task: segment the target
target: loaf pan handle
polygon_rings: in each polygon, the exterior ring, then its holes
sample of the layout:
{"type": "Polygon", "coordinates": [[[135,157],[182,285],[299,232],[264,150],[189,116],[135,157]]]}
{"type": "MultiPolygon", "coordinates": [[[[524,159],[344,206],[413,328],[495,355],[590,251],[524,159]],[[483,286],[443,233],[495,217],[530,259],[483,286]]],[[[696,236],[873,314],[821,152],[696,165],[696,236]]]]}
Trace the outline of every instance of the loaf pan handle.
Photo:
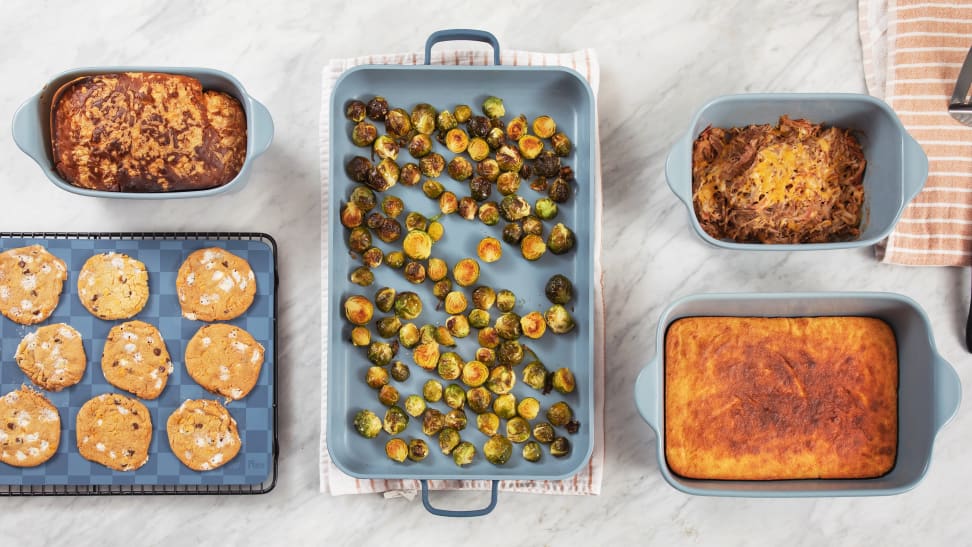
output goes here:
{"type": "Polygon", "coordinates": [[[960,405],[962,394],[960,378],[951,364],[936,354],[934,362],[935,394],[934,402],[935,408],[935,431],[937,432],[954,417],[960,405]]]}
{"type": "Polygon", "coordinates": [[[38,125],[38,114],[40,95],[36,94],[23,103],[14,114],[12,125],[12,135],[15,142],[20,149],[46,170],[51,167],[47,157],[42,128],[38,125]]]}
{"type": "Polygon", "coordinates": [[[490,45],[493,49],[493,57],[494,65],[500,65],[500,48],[497,38],[492,34],[486,31],[473,29],[444,29],[431,34],[427,40],[425,48],[425,65],[431,64],[431,51],[433,46],[440,42],[461,40],[482,42],[490,45]]]}
{"type": "Polygon", "coordinates": [[[251,110],[253,117],[254,138],[253,139],[254,146],[253,157],[263,154],[269,147],[273,139],[274,133],[274,126],[272,118],[268,109],[263,104],[256,100],[251,98],[251,110]]]}
{"type": "Polygon", "coordinates": [[[904,194],[906,198],[905,204],[911,202],[923,188],[927,178],[929,168],[927,156],[922,147],[914,138],[906,133],[904,147],[903,176],[904,194]]]}
{"type": "Polygon", "coordinates": [[[635,387],[635,401],[637,409],[643,418],[654,431],[658,434],[659,430],[657,411],[657,404],[659,396],[657,382],[656,383],[657,373],[656,367],[660,366],[657,358],[640,371],[636,380],[635,387]]]}
{"type": "Polygon", "coordinates": [[[433,515],[445,517],[475,517],[484,516],[492,512],[497,505],[499,480],[493,480],[491,487],[491,497],[489,505],[483,509],[473,510],[445,510],[434,507],[430,504],[428,480],[421,480],[422,492],[422,502],[427,511],[433,515]]]}
{"type": "Polygon", "coordinates": [[[667,157],[665,171],[667,182],[672,192],[692,210],[692,199],[691,144],[690,135],[686,134],[673,145],[667,157]]]}

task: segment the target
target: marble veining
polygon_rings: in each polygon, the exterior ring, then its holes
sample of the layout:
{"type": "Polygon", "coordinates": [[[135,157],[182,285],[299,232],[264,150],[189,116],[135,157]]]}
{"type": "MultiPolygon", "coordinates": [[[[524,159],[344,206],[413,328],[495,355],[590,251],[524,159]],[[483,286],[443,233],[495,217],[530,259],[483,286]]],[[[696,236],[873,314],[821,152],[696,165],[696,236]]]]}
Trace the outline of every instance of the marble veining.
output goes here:
{"type": "MultiPolygon", "coordinates": [[[[939,349],[971,387],[970,359],[962,344],[970,274],[959,269],[907,268],[877,264],[871,250],[792,253],[734,253],[705,246],[689,229],[686,210],[667,189],[663,173],[666,154],[700,104],[719,94],[761,91],[864,91],[855,0],[651,1],[639,2],[461,3],[432,0],[406,15],[402,3],[293,0],[289,2],[91,2],[8,0],[0,6],[0,231],[265,230],[278,240],[280,255],[280,475],[277,488],[269,495],[244,497],[37,498],[0,500],[5,545],[42,545],[72,540],[154,544],[389,544],[449,537],[493,542],[501,529],[505,545],[641,544],[736,545],[953,545],[969,543],[972,473],[964,431],[972,425],[966,408],[940,434],[928,475],[914,491],[890,498],[791,500],[740,500],[686,496],[668,487],[657,471],[655,437],[633,409],[632,386],[637,373],[655,354],[655,321],[668,302],[686,294],[711,291],[882,290],[904,293],[921,303],[933,322],[939,349]],[[586,498],[504,494],[494,514],[477,520],[445,520],[427,515],[418,501],[386,500],[377,495],[334,497],[318,494],[320,212],[317,137],[321,70],[328,58],[419,49],[434,29],[470,26],[492,30],[504,46],[543,51],[568,51],[594,46],[603,65],[599,108],[604,187],[604,257],[607,303],[607,463],[602,496],[586,498]],[[10,139],[9,123],[17,106],[55,73],[71,67],[126,64],[215,67],[233,73],[273,114],[277,132],[271,149],[255,163],[250,183],[240,192],[206,199],[153,202],[96,200],[65,193],[53,186],[10,139]]],[[[433,499],[442,506],[474,506],[486,501],[483,493],[436,493],[433,499]]],[[[14,366],[12,355],[1,355],[0,366],[14,366]]]]}

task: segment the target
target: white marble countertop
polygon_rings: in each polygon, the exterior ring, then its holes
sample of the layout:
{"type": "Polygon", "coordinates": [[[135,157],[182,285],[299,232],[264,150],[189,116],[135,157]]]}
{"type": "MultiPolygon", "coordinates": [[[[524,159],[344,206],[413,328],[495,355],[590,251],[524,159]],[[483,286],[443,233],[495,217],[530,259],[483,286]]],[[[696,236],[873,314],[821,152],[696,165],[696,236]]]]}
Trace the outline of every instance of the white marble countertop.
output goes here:
{"type": "MultiPolygon", "coordinates": [[[[665,304],[684,294],[709,291],[836,290],[889,290],[917,299],[932,319],[940,352],[957,367],[968,391],[972,386],[969,355],[961,344],[969,296],[968,270],[880,266],[868,250],[821,253],[731,253],[706,246],[689,230],[684,209],[665,186],[662,163],[670,145],[685,130],[691,114],[707,99],[723,93],[761,91],[864,91],[854,0],[663,1],[530,3],[429,1],[405,15],[402,3],[294,0],[287,2],[54,2],[7,0],[0,11],[0,231],[257,230],[274,234],[280,249],[280,477],[276,489],[267,495],[242,497],[130,497],[1,499],[0,519],[5,545],[53,544],[68,540],[176,544],[399,543],[450,537],[449,543],[475,537],[511,544],[886,544],[967,544],[972,530],[972,466],[964,430],[972,425],[966,408],[939,436],[928,474],[914,491],[887,499],[737,500],[685,496],[666,485],[658,472],[654,435],[635,412],[631,389],[638,370],[655,354],[654,323],[665,304]],[[604,183],[604,259],[608,308],[607,465],[602,496],[585,498],[502,494],[496,511],[484,519],[450,520],[429,516],[418,503],[371,496],[332,497],[318,493],[319,377],[319,206],[317,133],[321,69],[328,58],[418,49],[434,29],[471,26],[492,30],[504,46],[549,51],[596,47],[602,62],[600,113],[604,183]],[[273,114],[277,132],[271,150],[257,161],[249,185],[240,193],[207,199],[146,202],[88,199],[56,189],[12,142],[8,124],[17,106],[55,73],[74,66],[126,65],[212,66],[233,73],[273,114]]],[[[442,505],[483,502],[483,494],[437,495],[442,505]]],[[[1,366],[14,366],[8,354],[1,366]]]]}

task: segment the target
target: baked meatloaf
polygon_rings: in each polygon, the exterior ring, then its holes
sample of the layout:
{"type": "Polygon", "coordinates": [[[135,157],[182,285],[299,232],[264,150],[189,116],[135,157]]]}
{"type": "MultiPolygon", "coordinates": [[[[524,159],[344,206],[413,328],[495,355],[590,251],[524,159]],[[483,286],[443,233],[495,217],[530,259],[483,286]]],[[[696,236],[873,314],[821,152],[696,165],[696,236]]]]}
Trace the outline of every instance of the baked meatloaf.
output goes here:
{"type": "Polygon", "coordinates": [[[748,480],[866,478],[882,476],[892,468],[896,459],[898,370],[896,342],[892,329],[880,319],[858,317],[781,318],[697,317],[680,319],[669,326],[665,346],[665,448],[667,463],[672,472],[687,478],[748,480]]]}
{"type": "Polygon", "coordinates": [[[181,75],[154,73],[120,73],[89,76],[72,82],[63,89],[52,106],[52,148],[57,172],[74,186],[95,190],[133,192],[161,192],[204,189],[222,185],[233,179],[241,169],[246,155],[246,123],[244,111],[236,99],[222,92],[204,90],[199,80],[181,75]]]}

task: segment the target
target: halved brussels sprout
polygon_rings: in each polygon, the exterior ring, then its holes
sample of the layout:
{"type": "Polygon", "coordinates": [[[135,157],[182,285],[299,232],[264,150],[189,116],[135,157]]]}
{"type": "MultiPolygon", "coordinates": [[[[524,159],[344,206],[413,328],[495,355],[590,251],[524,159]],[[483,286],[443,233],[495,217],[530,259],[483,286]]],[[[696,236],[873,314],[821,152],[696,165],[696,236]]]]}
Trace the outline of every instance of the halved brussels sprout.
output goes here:
{"type": "Polygon", "coordinates": [[[373,438],[377,436],[382,429],[382,421],[375,413],[370,410],[365,409],[358,412],[355,416],[353,421],[355,429],[361,436],[368,438],[373,438]]]}
{"type": "Polygon", "coordinates": [[[540,460],[542,456],[542,449],[540,444],[535,441],[529,441],[523,446],[522,455],[525,460],[531,462],[536,462],[540,460]]]}
{"type": "Polygon", "coordinates": [[[462,382],[466,385],[472,387],[478,387],[483,385],[489,377],[490,371],[486,365],[476,360],[466,362],[462,369],[462,382]]]}
{"type": "Polygon", "coordinates": [[[408,416],[400,407],[392,406],[386,410],[383,427],[384,431],[390,435],[397,435],[406,429],[410,418],[408,416]]]}
{"type": "Polygon", "coordinates": [[[385,449],[387,457],[392,460],[400,463],[405,461],[409,454],[409,448],[406,442],[399,438],[392,438],[386,442],[385,449]]]}
{"type": "Polygon", "coordinates": [[[533,311],[520,318],[520,323],[523,334],[529,338],[538,339],[542,337],[546,329],[546,323],[543,315],[537,311],[533,311]]]}
{"type": "Polygon", "coordinates": [[[400,396],[398,389],[391,385],[384,385],[379,389],[378,399],[380,403],[386,406],[391,406],[395,405],[399,402],[400,396]]]}
{"type": "Polygon", "coordinates": [[[490,96],[484,100],[482,108],[483,108],[483,113],[490,118],[496,119],[505,116],[505,108],[502,99],[494,96],[490,96]]]}
{"type": "Polygon", "coordinates": [[[406,323],[399,329],[399,340],[402,346],[408,349],[414,348],[419,342],[419,336],[420,336],[418,328],[414,323],[406,323]]]}
{"type": "Polygon", "coordinates": [[[573,419],[573,412],[569,405],[565,402],[561,401],[556,403],[555,403],[548,408],[546,415],[548,421],[553,425],[557,427],[564,427],[573,419]]]}
{"type": "Polygon", "coordinates": [[[358,347],[363,347],[369,345],[371,341],[371,336],[370,331],[365,327],[361,326],[357,326],[352,329],[351,338],[352,345],[358,347]]]}
{"type": "Polygon", "coordinates": [[[457,430],[450,428],[443,428],[438,435],[439,445],[442,453],[447,455],[451,454],[456,447],[460,444],[461,440],[459,432],[457,430]]]}
{"type": "Polygon", "coordinates": [[[430,236],[425,232],[420,230],[412,229],[406,235],[403,241],[403,251],[405,255],[414,260],[424,260],[430,257],[433,242],[430,236]]]}
{"type": "Polygon", "coordinates": [[[501,338],[508,340],[517,340],[522,334],[520,318],[516,313],[508,312],[501,315],[496,321],[494,326],[501,338]]]}
{"type": "Polygon", "coordinates": [[[486,384],[487,389],[496,394],[501,395],[510,393],[515,385],[516,381],[516,377],[511,367],[500,365],[492,369],[486,384]]]}
{"type": "Polygon", "coordinates": [[[413,461],[422,461],[429,455],[429,449],[428,445],[423,439],[413,439],[409,442],[408,449],[408,458],[413,461]]]}
{"type": "Polygon", "coordinates": [[[439,358],[436,368],[438,375],[445,380],[457,380],[461,375],[464,364],[459,355],[454,352],[447,352],[442,354],[439,358]]]}
{"type": "Polygon", "coordinates": [[[506,464],[512,454],[512,444],[508,438],[500,435],[493,435],[484,443],[483,452],[486,460],[495,465],[501,465],[506,464]]]}
{"type": "Polygon", "coordinates": [[[443,388],[441,383],[435,379],[431,379],[426,381],[423,387],[423,397],[430,402],[438,402],[443,397],[443,388]]]}
{"type": "Polygon", "coordinates": [[[390,368],[390,374],[392,378],[399,382],[404,382],[410,377],[410,371],[408,365],[401,361],[394,361],[390,368]]]}
{"type": "Polygon", "coordinates": [[[532,261],[537,261],[546,252],[547,246],[542,237],[534,234],[526,234],[520,243],[521,251],[522,256],[527,260],[532,261]]]}
{"type": "Polygon", "coordinates": [[[573,286],[571,282],[566,276],[560,274],[556,274],[547,281],[545,288],[545,296],[554,304],[566,305],[572,299],[573,295],[573,286]]]}
{"type": "Polygon", "coordinates": [[[395,295],[394,306],[395,314],[399,317],[406,320],[411,320],[416,318],[421,314],[423,306],[420,297],[415,292],[406,291],[395,295]]]}
{"type": "Polygon", "coordinates": [[[416,364],[423,369],[431,371],[436,369],[439,358],[439,344],[434,341],[418,344],[413,351],[413,359],[416,364]]]}
{"type": "Polygon", "coordinates": [[[534,134],[541,138],[551,138],[556,132],[556,122],[549,116],[543,115],[536,118],[533,122],[532,126],[534,134]]]}
{"type": "Polygon", "coordinates": [[[467,425],[468,419],[465,413],[462,409],[453,409],[445,414],[445,423],[447,427],[460,431],[465,429],[467,425]]]}
{"type": "Polygon", "coordinates": [[[533,426],[533,436],[538,441],[545,444],[551,443],[555,438],[556,434],[553,426],[547,422],[540,422],[533,426]]]}
{"type": "Polygon", "coordinates": [[[434,408],[428,408],[423,415],[423,420],[422,427],[423,433],[429,436],[433,436],[439,433],[445,426],[445,418],[442,412],[434,408]]]}
{"type": "Polygon", "coordinates": [[[384,97],[376,96],[369,101],[366,106],[366,113],[369,118],[375,121],[384,121],[389,110],[389,106],[387,101],[384,97]]]}
{"type": "Polygon", "coordinates": [[[529,423],[524,419],[520,417],[516,417],[509,419],[506,425],[506,437],[513,442],[518,443],[526,442],[529,438],[531,433],[531,429],[529,423]]]}
{"type": "Polygon", "coordinates": [[[467,300],[465,294],[461,291],[452,291],[445,296],[444,303],[444,309],[447,314],[462,314],[467,308],[467,300]]]}
{"type": "Polygon", "coordinates": [[[371,301],[365,297],[360,295],[352,295],[346,299],[344,305],[345,315],[349,322],[355,325],[363,326],[368,324],[372,319],[374,311],[371,301]]]}
{"type": "Polygon", "coordinates": [[[553,150],[559,156],[564,157],[569,155],[572,149],[572,145],[570,140],[565,133],[559,132],[550,137],[553,150]]]}
{"type": "Polygon", "coordinates": [[[467,403],[472,411],[478,414],[481,414],[489,410],[492,399],[492,394],[485,387],[475,387],[467,391],[467,403]]]}
{"type": "Polygon", "coordinates": [[[548,372],[542,363],[538,361],[534,361],[527,364],[522,371],[522,379],[525,384],[541,392],[545,387],[548,372]]]}
{"type": "Polygon", "coordinates": [[[462,258],[453,266],[453,278],[458,285],[465,287],[475,284],[479,277],[480,272],[479,263],[470,258],[462,258]]]}
{"type": "Polygon", "coordinates": [[[533,420],[538,416],[540,409],[540,403],[536,398],[528,397],[519,401],[517,405],[517,415],[527,420],[533,420]]]}
{"type": "Polygon", "coordinates": [[[567,368],[559,368],[552,374],[551,381],[552,388],[563,394],[567,394],[571,393],[575,390],[576,384],[573,373],[567,368]]]}
{"type": "Polygon", "coordinates": [[[463,441],[453,449],[452,453],[455,464],[460,467],[470,464],[474,460],[476,452],[475,447],[473,444],[467,441],[463,441]]]}
{"type": "Polygon", "coordinates": [[[545,315],[546,322],[551,331],[557,334],[563,334],[571,331],[575,326],[574,321],[570,314],[565,307],[559,304],[553,304],[547,311],[545,315]]]}
{"type": "Polygon", "coordinates": [[[451,409],[457,409],[462,408],[465,404],[466,393],[460,385],[454,383],[449,385],[444,389],[443,400],[451,409]]]}
{"type": "Polygon", "coordinates": [[[571,447],[569,441],[564,437],[558,437],[550,444],[550,451],[552,456],[560,458],[569,455],[571,447]]]}
{"type": "Polygon", "coordinates": [[[477,417],[477,429],[486,436],[496,435],[498,433],[500,424],[500,418],[495,414],[491,412],[482,412],[477,417]]]}

